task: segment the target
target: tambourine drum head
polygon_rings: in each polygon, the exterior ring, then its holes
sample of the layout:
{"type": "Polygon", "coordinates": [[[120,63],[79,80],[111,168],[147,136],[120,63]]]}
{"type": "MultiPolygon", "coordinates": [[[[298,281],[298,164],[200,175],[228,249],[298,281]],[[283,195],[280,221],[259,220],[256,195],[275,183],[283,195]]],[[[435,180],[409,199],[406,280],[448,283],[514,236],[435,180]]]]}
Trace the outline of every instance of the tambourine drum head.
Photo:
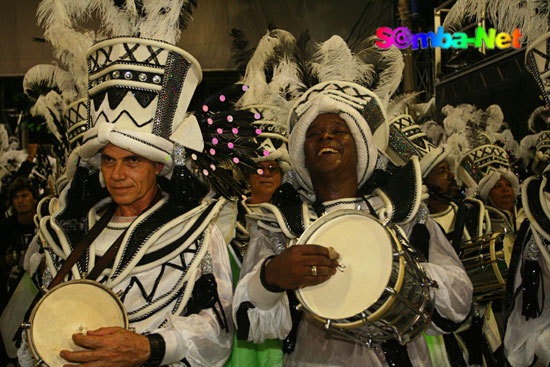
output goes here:
{"type": "Polygon", "coordinates": [[[70,363],[58,356],[61,350],[68,350],[75,351],[84,349],[75,345],[72,340],[72,335],[76,333],[85,333],[89,330],[113,326],[127,327],[127,322],[124,311],[119,301],[113,293],[106,290],[94,282],[73,283],[69,282],[65,287],[63,283],[50,291],[39,301],[31,316],[31,323],[29,337],[29,342],[35,353],[49,366],[61,366],[70,363]]]}
{"type": "Polygon", "coordinates": [[[305,307],[318,316],[328,319],[345,319],[356,315],[366,310],[379,299],[389,281],[392,269],[392,243],[389,235],[380,223],[365,213],[353,210],[343,210],[330,213],[322,217],[311,225],[300,238],[297,244],[315,244],[327,247],[332,246],[340,256],[339,263],[345,267],[342,271],[338,270],[328,281],[314,286],[305,287],[298,290],[298,294],[305,307]]]}

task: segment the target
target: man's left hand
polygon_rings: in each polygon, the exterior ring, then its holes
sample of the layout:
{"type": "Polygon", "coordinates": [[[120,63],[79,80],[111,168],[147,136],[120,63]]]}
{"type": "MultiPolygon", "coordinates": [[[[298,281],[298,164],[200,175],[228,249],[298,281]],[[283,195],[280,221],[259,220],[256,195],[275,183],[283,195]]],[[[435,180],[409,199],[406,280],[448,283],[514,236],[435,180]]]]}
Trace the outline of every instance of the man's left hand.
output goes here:
{"type": "MultiPolygon", "coordinates": [[[[79,362],[81,367],[94,367],[99,366],[108,367],[141,366],[148,360],[150,353],[150,349],[149,340],[143,335],[118,327],[107,327],[91,331],[87,331],[87,335],[79,334],[73,334],[73,340],[75,344],[87,349],[82,351],[72,351],[64,350],[60,352],[61,357],[70,362],[79,362]]],[[[77,365],[66,364],[65,367],[77,365]]]]}

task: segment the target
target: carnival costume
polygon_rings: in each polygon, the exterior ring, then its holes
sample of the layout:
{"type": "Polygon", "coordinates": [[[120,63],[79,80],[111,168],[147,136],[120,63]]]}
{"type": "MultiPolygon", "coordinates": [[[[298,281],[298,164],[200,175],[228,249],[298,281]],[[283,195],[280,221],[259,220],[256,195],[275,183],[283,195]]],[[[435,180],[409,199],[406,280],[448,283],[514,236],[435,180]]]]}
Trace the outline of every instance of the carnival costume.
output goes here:
{"type": "MultiPolygon", "coordinates": [[[[115,206],[104,185],[100,167],[101,148],[111,144],[163,165],[158,181],[160,192],[147,209],[134,218],[113,217],[71,269],[66,279],[76,280],[88,277],[113,243],[120,243],[112,262],[94,279],[117,293],[126,311],[130,327],[147,336],[151,344],[151,358],[148,364],[183,366],[221,366],[229,356],[233,337],[230,310],[232,298],[232,279],[226,244],[214,220],[225,202],[224,198],[212,199],[206,181],[221,193],[241,185],[228,179],[237,164],[253,164],[243,153],[256,147],[243,130],[255,119],[251,113],[234,111],[226,106],[224,111],[216,112],[206,103],[193,115],[186,112],[195,88],[202,78],[201,66],[191,55],[173,45],[179,34],[178,23],[190,16],[192,2],[143,4],[139,3],[109,4],[89,2],[76,11],[77,15],[93,10],[99,10],[113,37],[95,44],[87,52],[88,77],[87,127],[71,181],[64,188],[56,205],[42,205],[40,209],[40,235],[48,268],[43,280],[46,287],[82,238],[115,206]],[[139,33],[142,38],[130,36],[139,33]]],[[[19,352],[22,366],[34,363],[25,342],[19,352]]],[[[52,3],[44,2],[48,15],[52,18],[61,8],[47,8],[52,3]]],[[[67,114],[77,116],[83,111],[77,108],[67,114]]],[[[242,91],[245,86],[235,86],[242,91]]]]}
{"type": "MultiPolygon", "coordinates": [[[[404,348],[394,338],[382,344],[372,343],[370,348],[327,331],[310,317],[295,310],[296,300],[292,291],[282,292],[266,289],[260,277],[267,258],[282,253],[289,241],[296,240],[317,219],[327,213],[331,214],[341,209],[352,209],[370,213],[375,216],[385,212],[389,221],[403,224],[404,237],[410,235],[414,228],[424,220],[431,238],[417,241],[419,258],[430,256],[430,262],[421,263],[428,276],[439,284],[439,289],[435,289],[435,308],[432,326],[434,332],[441,332],[437,325],[443,329],[463,320],[469,312],[471,285],[460,262],[437,226],[430,220],[416,215],[421,201],[421,179],[418,161],[414,160],[400,169],[392,165],[386,157],[379,155],[378,150],[383,151],[387,145],[388,127],[381,100],[371,91],[356,83],[332,80],[313,85],[297,100],[289,114],[289,149],[292,171],[292,183],[283,184],[273,197],[271,203],[261,205],[264,209],[262,214],[253,215],[256,219],[248,251],[243,263],[241,280],[236,289],[233,310],[239,336],[258,343],[268,338],[284,339],[285,366],[401,365],[431,366],[429,353],[422,337],[416,336],[410,340],[405,335],[401,341],[408,344],[404,348]],[[357,169],[359,196],[322,203],[316,200],[309,174],[304,162],[304,143],[306,130],[319,114],[335,112],[349,127],[357,148],[357,169]]],[[[347,61],[337,50],[343,41],[337,36],[322,44],[321,49],[333,47],[332,62],[347,61]]],[[[332,76],[335,80],[339,72],[332,69],[332,76]]]]}

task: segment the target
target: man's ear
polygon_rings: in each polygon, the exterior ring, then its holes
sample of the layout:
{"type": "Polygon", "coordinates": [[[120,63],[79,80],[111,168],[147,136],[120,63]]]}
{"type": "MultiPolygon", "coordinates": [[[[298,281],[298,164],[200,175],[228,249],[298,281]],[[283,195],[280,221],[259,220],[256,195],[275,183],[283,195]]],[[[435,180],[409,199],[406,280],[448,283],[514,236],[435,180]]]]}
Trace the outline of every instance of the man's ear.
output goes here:
{"type": "Polygon", "coordinates": [[[156,175],[159,175],[162,170],[164,166],[163,164],[158,162],[154,162],[155,172],[156,175]]]}

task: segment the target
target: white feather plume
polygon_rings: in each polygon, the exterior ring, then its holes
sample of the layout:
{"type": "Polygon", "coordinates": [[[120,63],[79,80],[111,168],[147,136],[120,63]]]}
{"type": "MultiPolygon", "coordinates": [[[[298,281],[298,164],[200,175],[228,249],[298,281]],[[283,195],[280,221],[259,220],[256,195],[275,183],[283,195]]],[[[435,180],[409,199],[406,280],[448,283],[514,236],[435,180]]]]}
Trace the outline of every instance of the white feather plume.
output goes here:
{"type": "Polygon", "coordinates": [[[533,133],[537,133],[543,130],[546,130],[550,128],[550,122],[548,121],[549,115],[548,110],[543,106],[538,106],[530,115],[528,121],[528,127],[529,131],[533,133]]]}
{"type": "MultiPolygon", "coordinates": [[[[290,44],[295,44],[295,39],[293,35],[286,31],[280,30],[268,31],[260,40],[252,56],[247,65],[245,75],[240,81],[249,87],[247,91],[239,101],[238,105],[243,106],[252,105],[260,103],[264,104],[266,99],[270,98],[271,91],[268,88],[268,82],[265,74],[266,64],[274,57],[275,51],[283,42],[290,44]]],[[[290,76],[296,71],[289,71],[290,65],[287,67],[282,66],[278,73],[282,75],[287,75],[290,80],[294,77],[290,76]]],[[[288,63],[288,60],[282,62],[288,63]]]]}
{"type": "Polygon", "coordinates": [[[7,151],[9,147],[9,135],[5,124],[0,124],[0,151],[3,152],[7,151]]]}
{"type": "Polygon", "coordinates": [[[39,87],[50,89],[57,89],[62,95],[65,101],[68,102],[75,100],[77,97],[77,88],[71,74],[55,65],[45,64],[40,64],[34,66],[28,70],[23,79],[23,89],[26,95],[30,95],[33,89],[39,87]]]}
{"type": "Polygon", "coordinates": [[[489,134],[495,134],[500,132],[505,125],[504,119],[504,115],[499,105],[493,104],[488,107],[485,111],[486,117],[485,127],[485,131],[489,134]]]}
{"type": "Polygon", "coordinates": [[[63,141],[62,135],[59,131],[54,121],[54,120],[61,121],[62,112],[66,106],[61,96],[57,92],[52,90],[48,94],[40,96],[30,111],[33,116],[41,116],[45,119],[48,128],[58,141],[63,141]]]}
{"type": "Polygon", "coordinates": [[[54,50],[54,56],[58,58],[66,67],[71,73],[76,84],[78,92],[78,97],[85,97],[87,89],[87,65],[85,55],[87,51],[93,44],[95,37],[95,33],[90,30],[84,30],[79,23],[89,18],[98,8],[100,2],[96,1],[82,0],[43,0],[40,4],[37,11],[38,22],[45,28],[44,38],[51,43],[54,50]]]}
{"type": "Polygon", "coordinates": [[[417,96],[423,92],[412,92],[410,93],[406,93],[395,96],[389,101],[386,111],[388,121],[402,114],[408,113],[409,108],[413,105],[417,96]]]}
{"type": "Polygon", "coordinates": [[[487,21],[499,32],[512,33],[517,27],[523,36],[519,41],[524,42],[533,41],[543,34],[549,31],[549,24],[548,20],[550,13],[549,0],[531,0],[527,1],[511,0],[457,0],[445,18],[443,25],[450,32],[459,32],[465,23],[487,21]]]}
{"type": "Polygon", "coordinates": [[[101,16],[103,31],[107,36],[129,36],[136,35],[138,31],[137,27],[138,23],[139,17],[134,1],[124,1],[123,6],[117,6],[113,0],[97,0],[98,7],[97,11],[101,16]]]}
{"type": "Polygon", "coordinates": [[[353,82],[362,85],[369,84],[373,80],[374,72],[372,65],[364,63],[354,54],[352,53],[347,44],[340,36],[335,35],[326,41],[320,44],[318,49],[311,64],[313,73],[316,74],[320,82],[335,80],[341,80],[353,82]]]}
{"type": "Polygon", "coordinates": [[[190,2],[187,0],[143,0],[145,16],[140,20],[139,29],[140,37],[156,39],[160,39],[170,43],[175,44],[179,38],[181,31],[179,27],[180,14],[184,4],[190,2]]]}
{"type": "Polygon", "coordinates": [[[431,120],[420,125],[422,130],[433,144],[438,146],[446,143],[446,139],[447,140],[444,128],[436,122],[431,120]]]}
{"type": "Polygon", "coordinates": [[[535,156],[536,144],[539,134],[533,134],[525,136],[520,142],[519,147],[519,154],[525,166],[528,166],[534,157],[535,156]]]}

